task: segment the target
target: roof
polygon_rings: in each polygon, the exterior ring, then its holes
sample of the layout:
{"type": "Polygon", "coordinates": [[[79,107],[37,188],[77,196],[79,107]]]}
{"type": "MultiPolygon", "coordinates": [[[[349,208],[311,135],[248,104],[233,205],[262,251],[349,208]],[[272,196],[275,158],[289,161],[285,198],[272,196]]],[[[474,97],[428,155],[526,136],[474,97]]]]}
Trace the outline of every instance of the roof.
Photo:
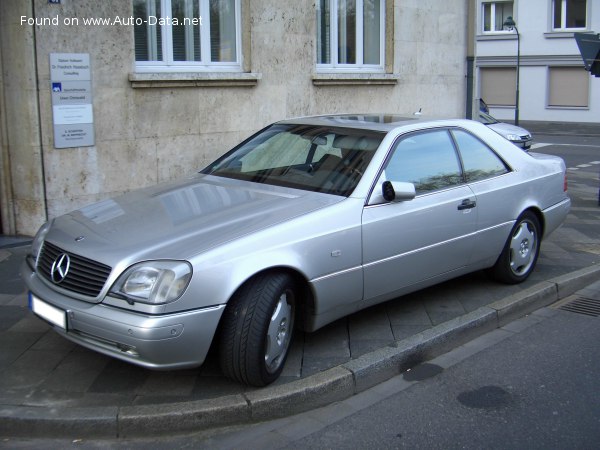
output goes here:
{"type": "Polygon", "coordinates": [[[370,113],[368,114],[339,114],[301,117],[293,119],[284,120],[277,123],[292,124],[303,124],[319,126],[360,128],[388,132],[402,125],[413,124],[419,120],[419,115],[407,116],[403,116],[392,114],[378,114],[370,113]]]}

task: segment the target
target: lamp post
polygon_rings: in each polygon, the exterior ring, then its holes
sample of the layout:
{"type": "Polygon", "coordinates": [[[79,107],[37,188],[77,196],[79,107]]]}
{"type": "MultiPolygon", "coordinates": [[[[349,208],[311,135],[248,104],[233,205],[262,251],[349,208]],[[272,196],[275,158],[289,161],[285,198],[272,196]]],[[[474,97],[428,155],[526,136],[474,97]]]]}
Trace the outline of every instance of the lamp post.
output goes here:
{"type": "Polygon", "coordinates": [[[516,74],[516,89],[515,112],[515,125],[519,126],[519,86],[520,64],[520,35],[518,29],[514,20],[512,16],[508,16],[503,25],[506,29],[510,31],[515,30],[517,37],[517,51],[516,74]]]}

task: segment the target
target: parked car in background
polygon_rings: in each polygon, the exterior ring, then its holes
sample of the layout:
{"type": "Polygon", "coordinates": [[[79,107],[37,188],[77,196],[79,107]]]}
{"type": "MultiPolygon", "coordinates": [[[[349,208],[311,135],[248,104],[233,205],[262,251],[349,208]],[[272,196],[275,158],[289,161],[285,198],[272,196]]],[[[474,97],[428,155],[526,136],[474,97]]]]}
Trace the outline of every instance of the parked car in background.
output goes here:
{"type": "Polygon", "coordinates": [[[269,125],[199,172],[185,179],[127,193],[52,219],[40,228],[21,271],[30,292],[30,309],[66,338],[91,349],[151,369],[177,369],[202,365],[211,345],[216,346],[224,375],[243,383],[260,387],[278,379],[286,359],[295,327],[311,332],[361,309],[476,270],[487,269],[494,278],[510,284],[526,280],[536,265],[542,240],[562,224],[570,208],[564,161],[558,157],[514,151],[514,146],[482,123],[468,120],[430,120],[383,115],[332,115],[288,120],[269,125]]]}
{"type": "Polygon", "coordinates": [[[479,113],[479,121],[493,130],[514,144],[526,150],[530,149],[532,142],[532,137],[530,132],[523,128],[502,122],[499,121],[490,115],[481,111],[479,113]]]}
{"type": "Polygon", "coordinates": [[[489,108],[487,104],[484,100],[480,98],[479,101],[480,107],[480,111],[485,113],[489,114],[489,108]]]}

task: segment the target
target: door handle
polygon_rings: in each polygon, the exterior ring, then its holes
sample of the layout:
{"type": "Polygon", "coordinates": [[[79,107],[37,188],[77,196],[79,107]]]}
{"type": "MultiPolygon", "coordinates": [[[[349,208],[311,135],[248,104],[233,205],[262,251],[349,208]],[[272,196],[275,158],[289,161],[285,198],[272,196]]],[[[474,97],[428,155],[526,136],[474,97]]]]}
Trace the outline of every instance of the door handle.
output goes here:
{"type": "Polygon", "coordinates": [[[462,201],[462,203],[456,208],[460,211],[468,209],[471,209],[476,207],[476,200],[466,199],[462,201]]]}

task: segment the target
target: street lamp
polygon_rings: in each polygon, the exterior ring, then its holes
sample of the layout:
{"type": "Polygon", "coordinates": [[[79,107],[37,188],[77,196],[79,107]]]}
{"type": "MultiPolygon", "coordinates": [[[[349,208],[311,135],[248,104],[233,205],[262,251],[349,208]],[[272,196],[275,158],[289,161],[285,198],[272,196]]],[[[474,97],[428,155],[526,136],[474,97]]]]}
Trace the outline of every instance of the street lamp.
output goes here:
{"type": "Polygon", "coordinates": [[[520,35],[518,29],[514,20],[512,16],[508,16],[503,25],[506,29],[510,31],[515,30],[517,37],[517,52],[516,75],[516,90],[515,113],[515,125],[519,126],[519,83],[520,61],[520,35]]]}

